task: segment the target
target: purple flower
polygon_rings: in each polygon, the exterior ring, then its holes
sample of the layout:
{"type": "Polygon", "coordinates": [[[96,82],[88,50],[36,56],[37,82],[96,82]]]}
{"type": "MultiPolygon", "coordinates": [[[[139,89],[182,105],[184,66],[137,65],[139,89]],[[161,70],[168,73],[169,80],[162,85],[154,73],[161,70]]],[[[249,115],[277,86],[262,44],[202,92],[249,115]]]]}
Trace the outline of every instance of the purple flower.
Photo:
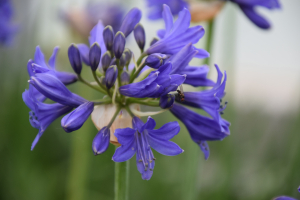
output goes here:
{"type": "Polygon", "coordinates": [[[279,5],[279,0],[254,0],[250,1],[244,0],[230,0],[238,5],[244,13],[254,24],[263,29],[268,29],[272,26],[271,25],[265,18],[255,11],[255,8],[260,6],[263,7],[264,7],[270,10],[274,9],[278,9],[281,8],[280,3],[279,5]]]}
{"type": "Polygon", "coordinates": [[[279,196],[281,197],[277,197],[272,200],[298,200],[296,199],[291,197],[283,196],[279,196]]]}
{"type": "Polygon", "coordinates": [[[34,76],[32,76],[29,82],[42,94],[48,98],[52,100],[61,104],[70,106],[75,108],[88,101],[85,99],[75,94],[68,90],[66,86],[57,78],[51,74],[49,73],[38,73],[34,76]]]}
{"type": "Polygon", "coordinates": [[[94,154],[94,155],[98,155],[104,153],[108,148],[110,140],[110,129],[105,126],[99,131],[93,140],[92,147],[94,154]]]}
{"type": "Polygon", "coordinates": [[[50,104],[43,103],[36,99],[34,94],[33,93],[33,87],[29,87],[29,90],[25,90],[22,95],[23,100],[28,107],[29,107],[31,111],[29,113],[29,119],[31,124],[33,128],[39,129],[39,131],[31,146],[31,150],[33,150],[35,146],[44,132],[47,128],[54,120],[63,115],[71,111],[73,108],[69,106],[63,105],[58,103],[50,104]]]}
{"type": "Polygon", "coordinates": [[[94,108],[94,103],[90,102],[85,102],[87,103],[84,103],[78,107],[70,113],[62,118],[61,123],[62,128],[67,132],[71,132],[80,129],[85,122],[91,114],[94,108]]]}
{"type": "Polygon", "coordinates": [[[9,45],[11,43],[14,36],[17,32],[19,28],[15,25],[12,22],[12,18],[14,14],[13,12],[13,8],[10,0],[0,0],[0,43],[5,45],[9,45]]]}
{"type": "Polygon", "coordinates": [[[156,98],[167,94],[172,91],[176,91],[177,87],[182,84],[184,83],[186,76],[184,75],[180,75],[176,74],[170,75],[170,73],[172,69],[172,65],[171,63],[167,63],[159,68],[159,69],[150,74],[148,77],[141,81],[136,83],[132,83],[127,85],[121,86],[119,89],[120,93],[126,96],[139,98],[150,97],[156,98]]]}
{"type": "Polygon", "coordinates": [[[226,104],[224,108],[221,104],[221,99],[224,97],[225,93],[225,88],[227,77],[226,72],[224,72],[225,76],[223,82],[222,81],[223,74],[222,73],[217,65],[215,65],[216,68],[218,73],[218,77],[217,82],[212,89],[196,92],[184,92],[184,101],[182,101],[178,99],[176,101],[185,105],[186,105],[202,109],[205,111],[215,119],[218,120],[219,116],[219,113],[223,111],[226,106],[226,104]]]}
{"type": "Polygon", "coordinates": [[[183,151],[178,145],[168,140],[172,139],[180,130],[180,125],[176,122],[170,122],[164,125],[159,129],[154,129],[156,125],[155,121],[151,118],[150,116],[145,124],[137,117],[134,117],[132,121],[133,128],[117,129],[114,133],[118,140],[121,145],[120,147],[116,149],[113,159],[116,162],[123,162],[132,158],[136,153],[136,161],[138,170],[142,175],[143,180],[149,180],[152,176],[155,163],[155,159],[152,151],[150,147],[151,147],[161,154],[169,156],[174,156],[179,154],[183,152],[183,151]]]}
{"type": "MultiPolygon", "coordinates": [[[[173,55],[180,51],[184,46],[190,43],[194,44],[198,42],[203,36],[205,32],[202,26],[197,26],[189,28],[191,19],[191,15],[189,11],[185,8],[180,12],[177,20],[173,24],[173,17],[169,7],[167,5],[163,5],[163,16],[165,23],[165,30],[161,30],[158,32],[161,39],[148,48],[145,53],[150,54],[156,53],[169,54],[173,55]]],[[[193,50],[194,49],[198,51],[195,57],[200,58],[204,58],[209,57],[209,53],[203,49],[199,49],[193,46],[193,50]]]]}
{"type": "Polygon", "coordinates": [[[124,33],[125,37],[126,37],[133,31],[135,26],[139,23],[140,20],[142,15],[140,10],[138,8],[134,8],[130,10],[123,19],[122,24],[120,28],[120,31],[124,33]]]}
{"type": "Polygon", "coordinates": [[[204,142],[207,141],[221,140],[223,139],[230,134],[229,128],[230,124],[230,123],[220,117],[219,118],[218,120],[212,119],[208,117],[203,116],[187,108],[176,103],[174,103],[172,108],[170,110],[177,118],[183,122],[188,130],[191,137],[193,141],[199,145],[201,149],[204,153],[206,159],[208,158],[209,152],[207,144],[204,142]]]}
{"type": "MultiPolygon", "coordinates": [[[[51,56],[48,62],[48,65],[45,61],[45,57],[39,46],[37,46],[36,49],[34,57],[34,60],[32,64],[34,63],[41,67],[40,70],[47,71],[55,76],[62,82],[66,85],[73,83],[77,81],[77,77],[75,74],[67,72],[60,72],[56,70],[56,68],[55,64],[57,55],[59,48],[60,47],[55,47],[51,56]]],[[[28,66],[29,68],[29,75],[32,76],[35,72],[34,73],[30,73],[30,66],[28,66]]]]}
{"type": "Polygon", "coordinates": [[[147,0],[147,5],[149,8],[149,12],[148,17],[149,19],[154,20],[162,18],[163,5],[165,4],[169,6],[172,13],[172,15],[178,15],[179,12],[184,8],[188,8],[189,5],[188,4],[185,0],[147,0]]]}

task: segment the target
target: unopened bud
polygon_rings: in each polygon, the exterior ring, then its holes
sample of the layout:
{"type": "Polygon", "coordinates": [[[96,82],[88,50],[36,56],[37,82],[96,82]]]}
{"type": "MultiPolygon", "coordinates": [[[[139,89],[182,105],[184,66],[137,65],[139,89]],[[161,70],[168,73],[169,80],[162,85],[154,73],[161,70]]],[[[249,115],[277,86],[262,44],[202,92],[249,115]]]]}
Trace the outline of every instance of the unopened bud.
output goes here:
{"type": "Polygon", "coordinates": [[[114,66],[110,66],[107,70],[105,76],[105,80],[107,89],[109,89],[114,85],[116,80],[118,76],[118,70],[116,65],[112,65],[114,66]]]}
{"type": "Polygon", "coordinates": [[[103,31],[103,39],[106,47],[108,51],[111,51],[113,48],[114,35],[114,31],[112,27],[108,25],[108,27],[107,25],[103,31]]]}
{"type": "Polygon", "coordinates": [[[128,72],[127,71],[123,71],[121,75],[121,83],[122,85],[126,85],[129,84],[130,78],[130,76],[128,72]]]}
{"type": "Polygon", "coordinates": [[[89,59],[91,68],[93,71],[97,71],[95,70],[97,69],[100,62],[101,56],[101,49],[98,43],[96,41],[91,47],[89,53],[89,59]]]}
{"type": "Polygon", "coordinates": [[[120,59],[123,53],[125,46],[126,40],[125,42],[125,37],[123,33],[119,31],[115,36],[114,41],[113,50],[116,58],[119,59],[120,59]]]}
{"type": "Polygon", "coordinates": [[[82,69],[82,65],[80,53],[78,49],[75,44],[71,44],[71,45],[68,50],[68,55],[70,63],[72,67],[76,74],[80,74],[82,69]]]}
{"type": "Polygon", "coordinates": [[[155,53],[150,55],[146,58],[145,63],[146,65],[153,68],[157,69],[162,65],[164,64],[164,60],[168,57],[166,55],[158,53],[155,53]]]}
{"type": "Polygon", "coordinates": [[[135,27],[134,30],[134,36],[137,43],[140,49],[143,50],[145,45],[145,39],[146,39],[145,35],[145,31],[143,27],[139,22],[135,27]]]}
{"type": "Polygon", "coordinates": [[[101,62],[102,68],[105,73],[106,71],[110,65],[111,63],[112,57],[111,59],[111,54],[108,50],[102,57],[101,62]]]}
{"type": "Polygon", "coordinates": [[[154,37],[150,43],[150,47],[151,46],[156,43],[159,39],[155,38],[154,37]]]}

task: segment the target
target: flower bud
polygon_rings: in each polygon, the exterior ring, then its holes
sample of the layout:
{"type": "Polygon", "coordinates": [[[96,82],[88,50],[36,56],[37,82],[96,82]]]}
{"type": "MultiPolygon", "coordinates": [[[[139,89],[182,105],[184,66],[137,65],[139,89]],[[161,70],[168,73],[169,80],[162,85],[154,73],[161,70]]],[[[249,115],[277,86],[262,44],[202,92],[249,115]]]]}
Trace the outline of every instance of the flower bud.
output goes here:
{"type": "Polygon", "coordinates": [[[116,58],[119,59],[120,59],[123,53],[125,46],[125,37],[123,33],[119,31],[115,36],[114,41],[113,50],[116,58]]]}
{"type": "Polygon", "coordinates": [[[80,53],[78,49],[75,44],[71,44],[71,45],[68,50],[68,55],[70,63],[72,67],[75,72],[75,73],[79,74],[81,73],[82,65],[80,53]]]}
{"type": "Polygon", "coordinates": [[[124,18],[122,22],[122,24],[119,30],[124,33],[125,37],[127,37],[132,31],[136,25],[140,20],[142,16],[141,10],[140,10],[137,8],[132,8],[127,14],[124,18]]]}
{"type": "Polygon", "coordinates": [[[132,53],[127,47],[124,51],[124,53],[126,56],[126,64],[127,66],[130,62],[132,57],[132,53]]]}
{"type": "Polygon", "coordinates": [[[150,46],[151,46],[157,42],[158,41],[160,40],[156,38],[153,38],[151,42],[150,41],[150,46]]]}
{"type": "Polygon", "coordinates": [[[140,49],[143,50],[145,45],[145,31],[143,27],[139,22],[135,27],[134,30],[134,36],[137,43],[140,49]]]}
{"type": "Polygon", "coordinates": [[[94,155],[98,155],[103,153],[108,149],[110,138],[110,129],[105,126],[99,131],[93,140],[92,147],[94,154],[94,155]]]}
{"type": "Polygon", "coordinates": [[[168,58],[167,57],[166,55],[158,53],[155,53],[150,55],[146,58],[145,63],[146,65],[153,68],[157,69],[162,65],[164,64],[164,59],[168,58]]]}
{"type": "Polygon", "coordinates": [[[116,80],[118,76],[118,70],[116,65],[112,65],[114,66],[111,66],[107,69],[105,77],[105,80],[107,89],[109,89],[114,85],[116,80]]]}
{"type": "Polygon", "coordinates": [[[112,27],[109,24],[108,27],[107,25],[103,31],[103,39],[106,47],[108,51],[111,51],[113,48],[114,35],[114,31],[112,27]]]}
{"type": "Polygon", "coordinates": [[[68,114],[63,117],[61,121],[61,125],[63,129],[67,132],[71,132],[80,129],[84,123],[88,118],[91,114],[94,108],[94,103],[90,102],[85,102],[87,103],[84,103],[68,114]]]}
{"type": "Polygon", "coordinates": [[[126,55],[127,54],[123,53],[120,59],[119,64],[119,68],[122,69],[123,69],[123,68],[126,64],[126,55]]]}
{"type": "Polygon", "coordinates": [[[111,59],[111,54],[108,50],[102,57],[101,62],[102,68],[105,73],[106,71],[110,65],[111,63],[112,57],[111,59]]]}
{"type": "Polygon", "coordinates": [[[123,71],[121,75],[121,83],[122,85],[126,85],[129,84],[130,78],[130,76],[128,72],[127,71],[123,71]]]}
{"type": "Polygon", "coordinates": [[[91,69],[95,72],[98,67],[100,61],[101,55],[101,49],[98,43],[96,41],[91,47],[89,53],[89,58],[91,69]]]}
{"type": "Polygon", "coordinates": [[[169,94],[162,96],[160,99],[160,100],[159,104],[162,109],[166,109],[171,107],[173,104],[175,100],[175,96],[171,94],[169,94]]]}

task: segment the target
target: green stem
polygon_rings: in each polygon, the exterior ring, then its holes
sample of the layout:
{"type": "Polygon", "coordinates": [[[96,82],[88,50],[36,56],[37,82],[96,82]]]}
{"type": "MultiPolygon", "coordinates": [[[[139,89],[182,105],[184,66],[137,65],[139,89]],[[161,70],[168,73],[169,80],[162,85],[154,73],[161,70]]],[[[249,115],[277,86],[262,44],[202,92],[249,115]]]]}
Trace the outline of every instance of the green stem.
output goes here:
{"type": "Polygon", "coordinates": [[[118,106],[116,111],[110,122],[107,126],[109,129],[113,123],[115,120],[115,119],[119,113],[122,107],[120,106],[118,106]]]}
{"type": "MultiPolygon", "coordinates": [[[[214,19],[213,19],[208,22],[208,27],[206,32],[207,34],[206,48],[204,49],[208,52],[211,53],[213,42],[214,26],[214,19]]],[[[211,55],[210,57],[205,59],[204,62],[204,64],[209,65],[210,63],[211,55]]]]}
{"type": "Polygon", "coordinates": [[[125,107],[125,108],[129,114],[130,114],[132,118],[136,116],[132,113],[132,112],[128,106],[125,107]]]}
{"type": "Polygon", "coordinates": [[[93,76],[98,85],[105,91],[106,89],[100,82],[96,74],[96,71],[92,71],[93,76]]]}
{"type": "Polygon", "coordinates": [[[107,104],[111,104],[112,102],[112,100],[110,99],[102,99],[104,100],[97,101],[93,101],[94,105],[98,105],[107,104]]]}
{"type": "Polygon", "coordinates": [[[128,104],[132,104],[135,103],[149,106],[153,106],[158,107],[159,105],[159,101],[155,100],[149,100],[151,101],[145,100],[141,100],[132,98],[128,98],[127,102],[128,104]]]}
{"type": "MultiPolygon", "coordinates": [[[[139,66],[142,60],[146,55],[147,57],[147,54],[146,53],[142,53],[140,57],[138,59],[136,63],[138,67],[139,66]]],[[[136,72],[136,68],[134,68],[131,73],[130,77],[132,78],[132,77],[135,73],[136,72]]]]}
{"type": "Polygon", "coordinates": [[[146,65],[143,63],[137,70],[130,78],[130,83],[132,83],[137,76],[138,76],[141,71],[146,65]]]}
{"type": "Polygon", "coordinates": [[[78,75],[78,80],[83,83],[92,88],[102,93],[107,94],[106,91],[101,88],[97,86],[95,86],[90,83],[81,77],[81,75],[78,75]]]}
{"type": "Polygon", "coordinates": [[[115,194],[114,200],[128,200],[129,173],[129,159],[128,161],[122,162],[115,162],[115,186],[114,190],[115,194]]]}

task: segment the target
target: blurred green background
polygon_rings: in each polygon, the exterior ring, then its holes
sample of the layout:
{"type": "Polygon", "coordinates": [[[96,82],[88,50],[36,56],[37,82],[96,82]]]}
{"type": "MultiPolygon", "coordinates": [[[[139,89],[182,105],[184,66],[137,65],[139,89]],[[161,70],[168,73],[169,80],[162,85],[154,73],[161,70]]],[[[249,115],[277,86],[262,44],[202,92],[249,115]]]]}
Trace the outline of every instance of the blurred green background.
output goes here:
{"type": "MultiPolygon", "coordinates": [[[[143,181],[136,167],[135,158],[130,161],[130,200],[165,199],[183,200],[191,198],[205,200],[219,199],[238,200],[268,200],[281,195],[288,195],[300,199],[297,189],[300,183],[300,142],[299,138],[300,122],[299,105],[287,103],[293,112],[287,112],[281,111],[279,101],[278,112],[267,112],[265,107],[277,100],[272,96],[267,96],[266,101],[259,104],[242,104],[239,95],[244,95],[235,90],[236,85],[241,85],[239,81],[238,64],[236,53],[242,54],[238,46],[228,46],[229,52],[219,52],[218,43],[236,44],[235,32],[228,27],[234,27],[243,33],[243,26],[238,26],[245,21],[229,20],[242,15],[236,10],[237,15],[232,15],[233,7],[226,8],[228,13],[221,13],[224,18],[217,22],[216,36],[223,33],[231,42],[219,37],[215,39],[214,52],[224,59],[218,59],[218,56],[212,55],[223,70],[227,70],[229,76],[226,100],[230,101],[223,117],[231,122],[231,135],[222,141],[214,142],[209,142],[211,153],[210,157],[206,162],[196,144],[192,142],[183,125],[180,134],[172,139],[186,151],[175,157],[167,157],[154,152],[157,160],[153,176],[150,181],[143,181]],[[218,26],[221,22],[226,24],[228,29],[218,26]],[[196,181],[195,188],[191,187],[194,178],[196,181]]],[[[59,70],[72,71],[67,59],[67,48],[70,43],[88,42],[86,38],[81,37],[61,19],[60,12],[70,6],[70,1],[54,1],[21,0],[13,1],[15,8],[15,21],[20,25],[21,29],[12,46],[8,47],[0,47],[0,88],[1,92],[0,105],[0,199],[7,200],[18,199],[42,199],[46,200],[59,199],[79,200],[84,199],[95,199],[112,200],[114,195],[114,163],[111,159],[114,152],[112,144],[105,154],[94,157],[91,146],[92,142],[97,130],[89,119],[80,130],[70,133],[66,133],[61,129],[59,120],[55,121],[47,130],[34,150],[30,151],[31,144],[38,131],[30,126],[28,114],[29,110],[22,101],[22,93],[28,86],[28,77],[26,67],[27,61],[33,57],[36,45],[40,45],[48,59],[51,55],[53,47],[57,45],[61,46],[57,65],[59,70]]],[[[92,98],[96,97],[92,90],[86,90],[79,82],[69,88],[87,98],[92,98]]],[[[177,120],[168,112],[154,117],[158,127],[169,121],[177,120]]],[[[265,76],[261,86],[257,84],[255,74],[250,78],[256,83],[255,90],[266,87],[271,77],[265,76]]],[[[299,103],[299,83],[292,92],[299,103]]],[[[261,34],[273,34],[262,32],[249,23],[246,28],[257,31],[261,34]]],[[[280,99],[282,88],[273,88],[280,99]]],[[[155,27],[154,22],[147,22],[144,15],[143,22],[155,27]]],[[[291,1],[287,6],[300,5],[295,1],[291,1]]],[[[259,98],[260,92],[252,95],[253,99],[259,98]]],[[[130,1],[128,8],[135,5],[136,1],[130,1]]],[[[285,65],[277,71],[286,71],[285,65]]],[[[289,32],[296,31],[290,26],[289,32]]],[[[262,71],[257,68],[257,76],[262,71]]],[[[252,90],[248,86],[242,90],[252,90]]],[[[255,38],[251,38],[250,42],[255,42],[255,38]]],[[[285,81],[281,79],[283,85],[285,89],[285,81]]],[[[204,45],[205,37],[200,45],[204,45]]],[[[131,45],[137,47],[132,40],[131,45]]],[[[89,77],[87,69],[85,76],[89,77]]],[[[280,13],[283,17],[286,12],[280,13]]],[[[212,79],[216,78],[213,72],[212,79]]],[[[294,64],[300,68],[299,63],[294,64]]],[[[147,35],[149,42],[151,37],[147,35]]]]}

